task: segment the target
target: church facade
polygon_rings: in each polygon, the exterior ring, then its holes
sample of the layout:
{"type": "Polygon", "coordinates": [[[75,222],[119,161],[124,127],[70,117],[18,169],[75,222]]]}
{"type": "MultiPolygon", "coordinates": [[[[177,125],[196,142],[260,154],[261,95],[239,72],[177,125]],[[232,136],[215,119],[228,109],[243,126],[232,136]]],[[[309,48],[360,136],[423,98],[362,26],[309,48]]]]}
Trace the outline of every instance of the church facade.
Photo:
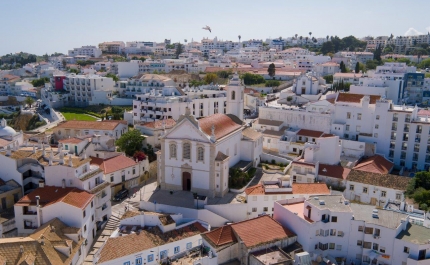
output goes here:
{"type": "Polygon", "coordinates": [[[235,75],[226,89],[229,97],[234,97],[227,103],[232,102],[234,106],[227,106],[228,114],[219,113],[202,118],[198,120],[192,115],[188,106],[185,114],[180,117],[172,129],[161,137],[161,150],[157,153],[158,165],[158,182],[162,190],[182,190],[194,192],[211,197],[221,197],[229,191],[229,169],[239,163],[255,166],[259,163],[262,150],[262,135],[251,128],[245,126],[242,120],[243,114],[243,92],[244,88],[241,84],[239,77],[235,75]]]}

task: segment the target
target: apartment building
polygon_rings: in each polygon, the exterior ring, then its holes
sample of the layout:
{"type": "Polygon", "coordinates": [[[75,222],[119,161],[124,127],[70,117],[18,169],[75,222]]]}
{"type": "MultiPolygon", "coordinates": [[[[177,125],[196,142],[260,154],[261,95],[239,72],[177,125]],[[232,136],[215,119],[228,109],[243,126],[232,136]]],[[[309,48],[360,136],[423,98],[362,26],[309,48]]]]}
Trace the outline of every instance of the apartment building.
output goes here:
{"type": "Polygon", "coordinates": [[[101,51],[105,53],[118,54],[122,52],[122,51],[125,47],[125,43],[122,41],[114,41],[110,42],[104,42],[99,44],[98,46],[101,51]]]}
{"type": "Polygon", "coordinates": [[[102,52],[103,51],[95,46],[83,46],[79,48],[74,48],[73,50],[69,50],[67,54],[71,57],[80,56],[86,56],[95,58],[99,58],[101,56],[102,52]]]}
{"type": "Polygon", "coordinates": [[[339,263],[346,262],[357,264],[426,264],[430,256],[426,249],[430,244],[428,240],[430,233],[430,229],[417,223],[412,213],[403,212],[398,210],[378,209],[374,206],[351,203],[344,199],[342,195],[328,195],[324,196],[314,196],[307,199],[299,198],[283,200],[274,203],[274,219],[292,231],[297,233],[297,239],[305,251],[309,252],[312,260],[328,259],[333,258],[339,263]],[[426,238],[420,241],[421,237],[426,238]]]}
{"type": "Polygon", "coordinates": [[[111,78],[92,74],[88,75],[80,75],[72,74],[67,76],[63,80],[63,89],[70,92],[70,99],[74,101],[78,105],[86,106],[91,104],[106,103],[108,98],[111,98],[113,93],[115,89],[115,81],[111,78]]]}

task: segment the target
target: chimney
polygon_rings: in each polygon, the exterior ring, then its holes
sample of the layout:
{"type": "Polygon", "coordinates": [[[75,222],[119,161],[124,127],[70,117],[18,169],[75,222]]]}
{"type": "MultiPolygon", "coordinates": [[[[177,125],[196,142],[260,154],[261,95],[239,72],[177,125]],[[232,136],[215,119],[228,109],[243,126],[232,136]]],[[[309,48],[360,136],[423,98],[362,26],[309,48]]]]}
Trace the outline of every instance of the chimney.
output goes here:
{"type": "Polygon", "coordinates": [[[66,180],[64,179],[62,179],[62,188],[64,189],[66,186],[66,180]]]}
{"type": "Polygon", "coordinates": [[[45,149],[45,145],[42,145],[42,155],[45,156],[46,154],[45,149]]]}
{"type": "Polygon", "coordinates": [[[64,164],[64,154],[61,152],[59,156],[61,166],[62,165],[64,164]]]}
{"type": "Polygon", "coordinates": [[[36,210],[37,216],[38,227],[42,226],[41,225],[40,214],[39,209],[40,211],[40,197],[38,194],[36,197],[37,202],[37,206],[36,210]]]}
{"type": "Polygon", "coordinates": [[[69,158],[69,166],[72,167],[73,167],[72,156],[70,153],[69,158]]]}
{"type": "Polygon", "coordinates": [[[51,150],[49,160],[49,166],[52,166],[53,158],[53,151],[51,147],[51,150]]]}
{"type": "Polygon", "coordinates": [[[36,147],[34,143],[33,146],[33,151],[31,152],[35,153],[36,151],[36,147]]]}
{"type": "Polygon", "coordinates": [[[44,181],[45,180],[39,180],[39,188],[44,188],[44,183],[45,185],[44,181]]]}
{"type": "Polygon", "coordinates": [[[6,155],[8,156],[11,156],[11,148],[9,144],[7,147],[6,155]]]}

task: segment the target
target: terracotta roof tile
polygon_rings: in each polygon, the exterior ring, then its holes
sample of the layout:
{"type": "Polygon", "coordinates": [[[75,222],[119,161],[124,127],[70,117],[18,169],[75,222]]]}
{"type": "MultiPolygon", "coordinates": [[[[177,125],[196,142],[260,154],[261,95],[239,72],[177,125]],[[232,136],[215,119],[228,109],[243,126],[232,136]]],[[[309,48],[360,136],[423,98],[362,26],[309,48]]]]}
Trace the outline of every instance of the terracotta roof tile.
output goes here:
{"type": "MultiPolygon", "coordinates": [[[[336,102],[343,102],[360,103],[362,98],[366,95],[361,94],[343,93],[339,93],[338,98],[337,96],[336,102]]],[[[376,104],[376,101],[380,99],[382,97],[378,95],[370,95],[370,104],[376,104]]]]}
{"type": "Polygon", "coordinates": [[[261,195],[265,194],[265,192],[263,184],[257,184],[257,185],[249,187],[245,189],[245,193],[248,195],[261,195]]]}
{"type": "Polygon", "coordinates": [[[376,186],[390,188],[398,190],[405,190],[412,178],[395,175],[387,174],[381,174],[369,172],[360,171],[356,170],[351,170],[347,178],[347,181],[350,181],[362,183],[376,186]]]}
{"type": "Polygon", "coordinates": [[[163,121],[165,122],[165,124],[166,128],[170,128],[174,126],[176,123],[176,121],[172,119],[166,119],[166,120],[159,120],[151,122],[143,123],[139,126],[144,126],[149,128],[158,129],[162,129],[163,127],[163,121]]]}
{"type": "Polygon", "coordinates": [[[70,138],[68,138],[59,140],[58,142],[63,143],[74,144],[78,144],[84,141],[84,140],[74,137],[70,138]]]}
{"type": "Polygon", "coordinates": [[[330,191],[325,183],[293,183],[292,186],[293,190],[293,194],[310,194],[319,195],[330,194],[330,191]]]}
{"type": "Polygon", "coordinates": [[[316,138],[320,137],[325,133],[321,131],[310,130],[304,129],[302,129],[297,132],[297,135],[303,136],[316,138]]]}
{"type": "Polygon", "coordinates": [[[372,173],[387,174],[390,172],[394,165],[393,163],[383,157],[379,155],[374,155],[357,163],[357,164],[353,169],[372,173]]]}
{"type": "Polygon", "coordinates": [[[42,188],[38,188],[21,198],[17,203],[17,205],[36,205],[37,201],[35,196],[40,196],[40,205],[43,207],[56,203],[61,202],[71,205],[78,208],[83,209],[94,199],[94,195],[82,190],[72,187],[68,187],[64,188],[53,186],[45,186],[42,188]]]}
{"type": "Polygon", "coordinates": [[[241,239],[247,248],[251,248],[262,244],[284,239],[290,237],[295,236],[295,234],[285,228],[279,223],[267,215],[263,216],[241,222],[233,224],[231,226],[236,235],[241,239]]]}
{"type": "Polygon", "coordinates": [[[114,157],[103,160],[104,159],[94,157],[90,157],[91,159],[91,164],[94,164],[99,166],[104,172],[104,174],[107,174],[123,169],[137,165],[137,164],[133,159],[129,158],[124,155],[119,155],[114,157]]]}
{"type": "Polygon", "coordinates": [[[278,121],[274,120],[264,119],[258,118],[260,119],[257,119],[256,123],[259,124],[263,125],[276,126],[281,126],[283,123],[283,121],[278,121]]]}
{"type": "Polygon", "coordinates": [[[106,242],[105,246],[101,249],[99,263],[105,262],[141,252],[145,250],[149,249],[179,240],[203,233],[207,231],[198,221],[194,223],[182,228],[163,233],[158,226],[151,227],[151,229],[144,228],[139,234],[133,234],[121,236],[113,238],[109,238],[106,242]]]}
{"type": "Polygon", "coordinates": [[[79,129],[89,129],[108,130],[113,130],[120,124],[124,124],[123,121],[112,120],[98,121],[81,121],[73,120],[71,121],[67,121],[63,123],[56,127],[57,128],[79,129]]]}
{"type": "Polygon", "coordinates": [[[351,170],[352,169],[341,167],[343,166],[337,165],[332,165],[324,164],[320,164],[319,166],[318,175],[319,175],[341,179],[345,180],[351,170]]]}
{"type": "Polygon", "coordinates": [[[220,246],[231,243],[233,243],[237,242],[237,240],[232,230],[232,229],[231,225],[226,225],[219,228],[213,230],[209,232],[202,234],[207,240],[208,242],[217,247],[220,246]]]}
{"type": "Polygon", "coordinates": [[[218,114],[211,115],[203,118],[199,120],[199,125],[202,131],[210,137],[212,133],[211,128],[213,124],[215,128],[215,135],[216,139],[219,139],[241,128],[243,124],[238,124],[237,122],[227,115],[218,113],[218,114]]]}

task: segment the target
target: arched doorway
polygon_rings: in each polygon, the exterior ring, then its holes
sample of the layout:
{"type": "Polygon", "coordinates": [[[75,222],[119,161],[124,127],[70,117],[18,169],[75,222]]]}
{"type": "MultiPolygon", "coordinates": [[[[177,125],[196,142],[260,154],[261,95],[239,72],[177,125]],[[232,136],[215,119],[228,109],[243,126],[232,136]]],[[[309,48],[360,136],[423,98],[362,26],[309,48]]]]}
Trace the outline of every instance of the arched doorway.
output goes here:
{"type": "Polygon", "coordinates": [[[191,174],[188,172],[183,172],[182,175],[182,187],[184,191],[190,191],[191,189],[191,174]]]}

